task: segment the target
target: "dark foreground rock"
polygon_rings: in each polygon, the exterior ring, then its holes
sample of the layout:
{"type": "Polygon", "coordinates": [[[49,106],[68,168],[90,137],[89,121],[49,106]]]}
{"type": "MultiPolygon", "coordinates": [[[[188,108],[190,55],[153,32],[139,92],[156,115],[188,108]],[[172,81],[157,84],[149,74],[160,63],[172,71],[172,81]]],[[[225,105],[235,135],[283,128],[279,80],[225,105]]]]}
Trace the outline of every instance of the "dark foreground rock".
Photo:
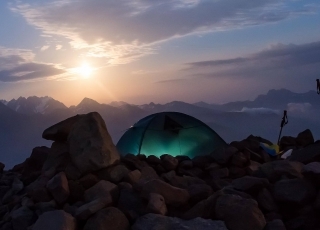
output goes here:
{"type": "Polygon", "coordinates": [[[222,221],[218,221],[208,220],[200,218],[196,218],[191,220],[183,220],[178,218],[170,217],[166,217],[161,215],[153,214],[147,214],[147,215],[140,217],[135,223],[132,227],[132,230],[146,230],[144,229],[153,230],[157,230],[161,229],[170,230],[185,230],[189,229],[200,230],[228,230],[225,225],[222,221]]]}
{"type": "Polygon", "coordinates": [[[227,147],[217,150],[210,155],[191,158],[184,156],[176,156],[164,155],[160,157],[129,154],[120,158],[103,121],[98,112],[72,117],[53,126],[44,131],[43,137],[54,141],[51,147],[36,147],[29,158],[9,171],[4,170],[4,165],[0,164],[0,230],[98,230],[107,229],[116,230],[143,229],[166,230],[212,229],[219,230],[313,230],[320,229],[320,142],[314,142],[311,132],[307,130],[294,137],[282,137],[283,148],[294,148],[292,156],[285,160],[268,155],[260,146],[260,142],[271,144],[267,139],[251,136],[242,141],[233,142],[227,147]]]}

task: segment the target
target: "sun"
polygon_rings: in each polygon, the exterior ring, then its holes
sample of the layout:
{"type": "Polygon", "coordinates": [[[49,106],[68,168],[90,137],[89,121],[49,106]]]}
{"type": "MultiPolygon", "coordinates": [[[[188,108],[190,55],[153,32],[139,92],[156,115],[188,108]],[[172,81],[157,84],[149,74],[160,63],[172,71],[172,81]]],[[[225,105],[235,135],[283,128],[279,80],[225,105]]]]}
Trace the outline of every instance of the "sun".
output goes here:
{"type": "Polygon", "coordinates": [[[94,72],[94,68],[92,67],[87,63],[83,63],[81,66],[76,69],[76,72],[82,76],[84,78],[90,78],[93,72],[94,72]]]}

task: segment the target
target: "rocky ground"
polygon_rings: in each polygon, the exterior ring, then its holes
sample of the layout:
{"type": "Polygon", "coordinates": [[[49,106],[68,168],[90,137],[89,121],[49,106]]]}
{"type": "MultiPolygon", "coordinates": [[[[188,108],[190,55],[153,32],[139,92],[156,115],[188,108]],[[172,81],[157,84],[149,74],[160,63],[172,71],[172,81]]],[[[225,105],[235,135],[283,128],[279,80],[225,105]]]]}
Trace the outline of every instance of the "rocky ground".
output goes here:
{"type": "Polygon", "coordinates": [[[252,136],[240,142],[232,142],[227,148],[218,150],[208,156],[201,156],[191,159],[185,156],[174,157],[164,154],[160,159],[154,156],[135,156],[129,154],[121,158],[111,140],[101,116],[96,112],[72,117],[53,126],[44,131],[43,138],[54,141],[51,148],[43,147],[34,148],[30,157],[10,170],[4,171],[4,164],[0,166],[1,177],[0,182],[0,230],[22,230],[26,229],[41,230],[140,230],[144,229],[163,230],[185,230],[189,229],[214,230],[279,230],[320,229],[320,141],[315,142],[311,133],[308,129],[295,137],[282,137],[281,142],[281,149],[294,149],[292,156],[285,160],[275,157],[271,157],[258,146],[260,142],[271,143],[261,138],[252,136]]]}

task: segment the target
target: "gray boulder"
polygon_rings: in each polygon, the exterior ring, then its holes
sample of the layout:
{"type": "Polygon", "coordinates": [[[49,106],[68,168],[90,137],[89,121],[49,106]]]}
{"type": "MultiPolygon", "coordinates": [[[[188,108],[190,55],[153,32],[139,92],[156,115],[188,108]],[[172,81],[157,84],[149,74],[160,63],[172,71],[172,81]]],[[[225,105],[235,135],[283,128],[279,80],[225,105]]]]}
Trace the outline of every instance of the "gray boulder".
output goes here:
{"type": "Polygon", "coordinates": [[[68,137],[69,134],[75,123],[81,119],[83,115],[76,115],[60,122],[48,128],[43,132],[42,136],[44,139],[56,141],[60,141],[64,142],[67,141],[68,137]]]}
{"type": "Polygon", "coordinates": [[[60,172],[59,174],[55,175],[52,179],[48,181],[47,186],[48,191],[51,193],[55,200],[59,204],[64,204],[68,199],[70,193],[68,183],[68,181],[64,172],[60,172]]]}
{"type": "Polygon", "coordinates": [[[141,193],[142,197],[148,199],[150,193],[157,193],[163,196],[165,200],[166,204],[171,205],[175,207],[179,207],[179,206],[187,204],[190,198],[190,196],[187,190],[174,187],[167,183],[163,181],[157,179],[148,182],[144,185],[141,193]]]}
{"type": "Polygon", "coordinates": [[[108,132],[104,121],[100,115],[96,112],[92,112],[81,116],[73,126],[68,136],[69,151],[72,161],[82,174],[89,172],[96,171],[100,169],[105,168],[119,161],[120,156],[108,132]]]}
{"type": "Polygon", "coordinates": [[[119,195],[119,191],[118,186],[108,181],[101,180],[101,181],[96,184],[90,188],[86,190],[84,194],[84,198],[86,202],[90,202],[99,198],[105,198],[110,197],[114,203],[118,199],[119,195]]]}
{"type": "Polygon", "coordinates": [[[104,229],[113,230],[129,230],[130,226],[129,222],[125,215],[118,209],[114,207],[108,207],[110,208],[103,209],[98,212],[90,218],[88,220],[85,225],[83,229],[86,230],[106,230],[104,229]]]}
{"type": "Polygon", "coordinates": [[[87,220],[90,216],[94,214],[100,210],[112,204],[112,200],[110,196],[109,197],[103,198],[99,198],[81,206],[77,209],[75,213],[75,217],[80,220],[87,220]]]}
{"type": "Polygon", "coordinates": [[[160,194],[154,193],[150,193],[149,195],[149,199],[147,207],[147,212],[164,215],[166,215],[167,211],[167,209],[164,198],[160,194]]]}
{"type": "Polygon", "coordinates": [[[34,223],[36,219],[36,217],[33,211],[32,211],[27,207],[20,207],[19,209],[15,210],[11,213],[12,222],[12,226],[14,230],[23,230],[27,229],[27,227],[34,223]]]}
{"type": "Polygon", "coordinates": [[[217,219],[223,220],[229,230],[246,230],[250,229],[259,230],[263,230],[266,224],[266,221],[263,214],[259,208],[257,202],[252,199],[246,199],[241,197],[237,195],[232,195],[226,194],[228,195],[223,195],[218,198],[216,203],[215,210],[216,215],[217,219]]]}
{"type": "Polygon", "coordinates": [[[196,218],[191,220],[184,220],[177,218],[173,217],[169,217],[156,214],[146,214],[138,219],[132,227],[131,230],[147,230],[145,229],[152,230],[191,230],[189,229],[196,230],[228,230],[223,221],[215,221],[208,219],[208,220],[200,218],[196,218]]]}
{"type": "Polygon", "coordinates": [[[290,157],[287,158],[288,160],[302,162],[300,163],[307,164],[313,162],[320,162],[320,142],[308,146],[304,148],[296,150],[293,150],[293,151],[290,157]]]}
{"type": "Polygon", "coordinates": [[[54,210],[56,211],[51,211],[43,213],[38,219],[34,225],[32,229],[33,230],[76,230],[76,221],[74,217],[62,210],[54,210]]]}
{"type": "Polygon", "coordinates": [[[312,184],[307,181],[303,179],[295,178],[297,179],[288,179],[279,181],[274,185],[274,189],[273,194],[276,201],[284,203],[293,205],[302,206],[312,201],[316,196],[316,190],[312,184]]]}

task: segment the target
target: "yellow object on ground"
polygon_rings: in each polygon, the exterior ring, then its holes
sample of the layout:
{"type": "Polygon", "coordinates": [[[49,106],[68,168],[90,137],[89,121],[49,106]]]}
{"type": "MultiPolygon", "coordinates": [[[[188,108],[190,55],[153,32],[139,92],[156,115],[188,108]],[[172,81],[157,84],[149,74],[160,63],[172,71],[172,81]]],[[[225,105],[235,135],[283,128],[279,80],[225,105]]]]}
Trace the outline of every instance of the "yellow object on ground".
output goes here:
{"type": "Polygon", "coordinates": [[[272,156],[276,156],[278,155],[280,151],[279,150],[279,145],[275,144],[271,145],[265,144],[267,143],[260,142],[260,147],[262,147],[268,154],[272,156]]]}

